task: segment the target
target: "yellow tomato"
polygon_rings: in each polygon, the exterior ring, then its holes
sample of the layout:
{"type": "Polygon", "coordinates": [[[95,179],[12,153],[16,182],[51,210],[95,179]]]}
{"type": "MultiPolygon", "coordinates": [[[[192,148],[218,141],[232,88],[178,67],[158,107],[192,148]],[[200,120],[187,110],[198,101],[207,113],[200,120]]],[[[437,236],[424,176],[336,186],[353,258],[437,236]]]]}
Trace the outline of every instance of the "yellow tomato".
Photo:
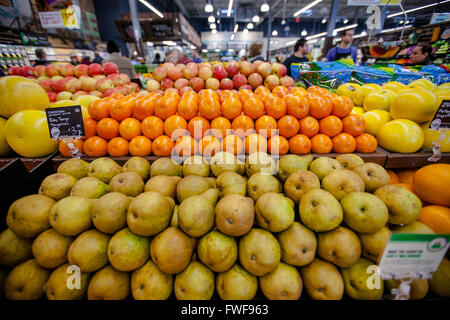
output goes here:
{"type": "Polygon", "coordinates": [[[439,131],[429,129],[430,121],[421,126],[424,133],[424,149],[432,151],[433,142],[440,144],[440,152],[450,152],[450,129],[439,129],[439,131]]]}
{"type": "Polygon", "coordinates": [[[422,87],[426,89],[427,90],[432,91],[436,88],[435,84],[426,79],[418,79],[408,84],[407,87],[410,88],[422,87]]]}
{"type": "Polygon", "coordinates": [[[381,86],[378,90],[376,87],[369,85],[363,85],[357,89],[353,97],[353,101],[356,106],[363,106],[364,100],[367,95],[372,92],[381,91],[381,86]]]}
{"type": "Polygon", "coordinates": [[[408,91],[404,91],[399,93],[391,105],[390,112],[393,119],[408,119],[420,123],[430,121],[433,117],[439,105],[439,100],[437,96],[431,92],[426,90],[410,90],[408,91]]]}
{"type": "Polygon", "coordinates": [[[375,110],[384,110],[389,111],[392,103],[396,96],[396,93],[393,91],[388,89],[384,89],[381,91],[377,91],[369,93],[365,98],[363,104],[364,108],[366,111],[375,110]]]}
{"type": "Polygon", "coordinates": [[[363,116],[366,121],[366,127],[365,132],[375,136],[381,127],[388,122],[392,120],[390,115],[388,111],[382,110],[374,110],[363,113],[363,116]]]}
{"type": "Polygon", "coordinates": [[[423,146],[424,140],[424,133],[418,124],[413,121],[406,119],[398,119],[385,123],[379,130],[376,136],[379,146],[391,152],[408,153],[413,153],[419,150],[423,146]]]}
{"type": "Polygon", "coordinates": [[[346,83],[339,86],[336,92],[337,95],[341,96],[345,96],[353,100],[354,95],[356,91],[360,86],[359,84],[353,83],[346,83]]]}
{"type": "Polygon", "coordinates": [[[364,109],[361,107],[353,107],[352,111],[350,112],[353,114],[357,114],[362,116],[364,112],[364,109]]]}
{"type": "Polygon", "coordinates": [[[398,91],[407,88],[405,87],[407,86],[402,83],[396,81],[392,81],[387,83],[380,87],[384,90],[384,89],[388,89],[393,91],[397,93],[398,91]]]}
{"type": "Polygon", "coordinates": [[[12,151],[10,147],[7,142],[5,132],[5,128],[7,120],[3,118],[0,117],[0,156],[3,156],[8,154],[12,151]]]}
{"type": "Polygon", "coordinates": [[[48,126],[46,115],[44,111],[34,110],[26,110],[24,111],[20,111],[9,118],[6,124],[6,134],[7,142],[15,152],[25,157],[41,157],[46,156],[57,150],[59,141],[51,139],[48,126]]]}

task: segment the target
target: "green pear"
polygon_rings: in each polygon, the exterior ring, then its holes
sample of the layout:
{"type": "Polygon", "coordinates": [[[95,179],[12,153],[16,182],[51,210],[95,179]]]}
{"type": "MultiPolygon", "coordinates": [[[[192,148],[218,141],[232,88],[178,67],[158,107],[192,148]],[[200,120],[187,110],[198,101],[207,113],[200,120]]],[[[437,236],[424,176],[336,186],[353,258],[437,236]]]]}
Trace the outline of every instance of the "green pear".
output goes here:
{"type": "Polygon", "coordinates": [[[250,197],[255,201],[257,201],[259,197],[265,193],[270,192],[282,193],[283,189],[282,185],[280,182],[275,176],[267,175],[260,173],[254,173],[249,179],[247,185],[247,192],[250,197]]]}
{"type": "Polygon", "coordinates": [[[250,198],[235,194],[229,194],[222,198],[215,207],[216,218],[215,216],[216,225],[221,232],[230,236],[241,236],[249,232],[253,226],[255,217],[254,206],[254,201],[250,198]]]}
{"type": "Polygon", "coordinates": [[[227,152],[218,152],[211,158],[210,163],[210,167],[212,172],[215,177],[217,177],[224,172],[229,171],[235,172],[243,176],[245,169],[245,164],[237,158],[234,154],[227,152]]]}
{"type": "Polygon", "coordinates": [[[369,193],[363,192],[354,192],[347,195],[341,200],[341,204],[344,211],[344,222],[353,230],[360,233],[372,233],[384,227],[388,220],[388,210],[385,204],[377,197],[369,193]]]}
{"type": "Polygon", "coordinates": [[[40,234],[38,237],[36,237],[32,245],[32,252],[35,259],[38,264],[43,267],[49,269],[54,269],[67,262],[68,258],[68,254],[69,248],[73,242],[74,238],[63,235],[57,232],[53,229],[49,229],[40,234]]]}
{"type": "Polygon", "coordinates": [[[237,245],[235,239],[218,231],[211,231],[199,240],[197,249],[199,260],[215,272],[223,272],[232,267],[237,259],[237,245]]]}
{"type": "Polygon", "coordinates": [[[378,164],[374,163],[364,163],[354,168],[353,171],[364,181],[365,185],[365,191],[372,193],[377,189],[382,186],[390,183],[390,176],[384,168],[378,164]]]}
{"type": "Polygon", "coordinates": [[[343,214],[341,206],[331,193],[327,191],[319,189],[314,189],[303,195],[299,205],[299,212],[302,223],[314,231],[319,232],[329,231],[339,226],[343,219],[343,214]]]}
{"type": "Polygon", "coordinates": [[[23,262],[31,258],[32,258],[32,240],[20,237],[11,231],[8,227],[7,229],[0,233],[0,266],[6,266],[11,267],[23,262]]]}
{"type": "Polygon", "coordinates": [[[65,173],[56,173],[47,177],[43,180],[39,189],[39,193],[47,196],[57,201],[65,197],[69,196],[71,190],[77,181],[77,179],[70,175],[65,173]]]}
{"type": "Polygon", "coordinates": [[[136,300],[165,300],[169,298],[173,289],[173,277],[170,275],[163,272],[149,259],[146,264],[133,272],[131,278],[131,287],[133,298],[136,300]]]}
{"type": "Polygon", "coordinates": [[[281,261],[275,270],[265,275],[260,278],[260,286],[262,291],[266,298],[270,300],[297,300],[300,298],[303,286],[302,280],[300,274],[295,267],[289,265],[282,262],[281,261]]]}
{"type": "Polygon", "coordinates": [[[237,264],[234,264],[234,266],[226,271],[218,274],[216,278],[216,289],[219,295],[222,300],[252,300],[256,294],[258,286],[258,281],[256,277],[248,272],[237,264]]]}
{"type": "Polygon", "coordinates": [[[176,275],[174,286],[174,292],[177,300],[209,300],[213,296],[215,281],[213,272],[200,262],[192,261],[182,272],[176,275]]]}
{"type": "Polygon", "coordinates": [[[63,162],[59,165],[57,169],[57,173],[65,173],[70,175],[77,179],[79,179],[83,178],[87,176],[88,168],[89,163],[81,159],[76,158],[72,158],[63,162]]]}
{"type": "Polygon", "coordinates": [[[245,165],[246,175],[250,178],[253,174],[258,173],[262,173],[268,175],[273,175],[277,173],[277,167],[276,163],[272,157],[268,154],[264,152],[253,152],[247,157],[245,165]]]}
{"type": "Polygon", "coordinates": [[[112,178],[123,171],[123,168],[120,166],[113,160],[109,158],[104,157],[96,159],[90,163],[89,162],[88,169],[88,177],[94,177],[100,180],[106,184],[109,184],[112,178]]]}
{"type": "Polygon", "coordinates": [[[298,204],[305,193],[312,190],[316,189],[320,189],[320,182],[317,176],[313,173],[309,171],[301,169],[290,174],[288,178],[285,180],[284,187],[284,191],[289,198],[293,200],[295,204],[298,204]]]}
{"type": "Polygon", "coordinates": [[[254,228],[239,240],[239,260],[243,267],[249,272],[256,276],[262,276],[276,269],[280,261],[281,256],[279,243],[271,233],[262,229],[254,228]]]}
{"type": "Polygon", "coordinates": [[[92,221],[95,227],[101,232],[109,234],[113,234],[127,226],[127,211],[131,202],[130,198],[123,194],[118,192],[112,192],[104,195],[102,197],[95,201],[92,212],[92,221]]]}
{"type": "Polygon", "coordinates": [[[180,206],[176,205],[173,212],[170,223],[170,227],[178,227],[178,211],[179,207],[180,206]]]}
{"type": "Polygon", "coordinates": [[[77,265],[79,266],[82,272],[94,272],[105,266],[108,262],[107,250],[110,237],[96,230],[89,230],[79,235],[71,245],[68,252],[68,260],[70,264],[77,265]]]}
{"type": "Polygon", "coordinates": [[[132,232],[127,228],[125,228],[113,235],[108,244],[107,253],[109,261],[114,268],[120,271],[132,271],[142,266],[149,258],[149,253],[150,241],[148,238],[137,235],[132,232]]]}
{"type": "Polygon", "coordinates": [[[450,298],[450,261],[448,258],[444,258],[441,263],[439,267],[433,274],[431,279],[429,283],[430,285],[430,291],[439,296],[446,298],[450,298]]]}
{"type": "Polygon", "coordinates": [[[359,234],[360,239],[362,247],[362,255],[373,262],[377,263],[379,259],[382,255],[385,248],[391,237],[392,233],[387,227],[383,227],[377,231],[373,233],[365,234],[359,234]]]}
{"type": "Polygon", "coordinates": [[[203,157],[198,155],[195,155],[188,158],[183,162],[182,171],[184,177],[188,176],[189,175],[194,175],[206,177],[209,177],[210,173],[210,167],[207,161],[203,157]]]}
{"type": "Polygon", "coordinates": [[[435,232],[430,228],[426,225],[418,221],[414,221],[404,226],[398,226],[391,229],[393,233],[399,233],[418,234],[435,234],[435,232]]]}
{"type": "Polygon", "coordinates": [[[320,180],[334,170],[343,169],[342,165],[337,161],[334,159],[327,157],[319,157],[314,160],[310,163],[309,170],[310,171],[317,175],[320,180]]]}
{"type": "Polygon", "coordinates": [[[343,168],[350,170],[352,170],[356,167],[362,164],[364,164],[364,160],[362,158],[355,154],[341,154],[336,157],[337,161],[341,164],[343,168]]]}
{"type": "Polygon", "coordinates": [[[247,192],[247,181],[240,175],[235,172],[224,172],[217,177],[216,184],[218,191],[219,189],[219,193],[220,199],[230,194],[236,194],[241,196],[245,196],[247,192]]]}
{"type": "Polygon", "coordinates": [[[70,194],[72,196],[77,196],[94,199],[98,199],[109,191],[109,186],[98,179],[93,177],[86,177],[77,181],[77,182],[73,187],[70,194]]]}
{"type": "Polygon", "coordinates": [[[145,158],[139,157],[131,157],[123,166],[123,172],[134,172],[140,175],[144,181],[148,181],[150,174],[150,164],[145,158]]]}
{"type": "Polygon", "coordinates": [[[50,225],[58,232],[67,236],[75,236],[89,229],[91,225],[91,217],[93,206],[91,199],[75,196],[70,196],[57,202],[52,208],[49,217],[50,225]]]}
{"type": "Polygon", "coordinates": [[[317,242],[315,234],[309,229],[300,223],[295,221],[289,228],[277,234],[277,238],[281,249],[281,260],[289,264],[296,266],[305,266],[314,260],[317,246],[317,242]]]}
{"type": "Polygon", "coordinates": [[[322,179],[321,185],[323,189],[329,192],[338,200],[340,200],[346,195],[353,192],[364,192],[365,188],[364,182],[357,174],[352,171],[345,169],[339,169],[331,172],[322,179]]]}
{"type": "Polygon", "coordinates": [[[173,227],[169,227],[157,235],[151,242],[150,252],[152,260],[162,272],[169,274],[175,274],[181,272],[190,262],[196,243],[195,239],[191,238],[178,228],[173,227]]]}
{"type": "Polygon", "coordinates": [[[182,166],[177,163],[170,158],[159,158],[151,164],[150,173],[150,177],[159,176],[157,175],[174,176],[182,176],[182,166]]]}
{"type": "Polygon", "coordinates": [[[48,300],[80,300],[84,298],[87,291],[90,276],[89,273],[81,272],[79,273],[79,277],[77,277],[77,271],[72,266],[68,264],[64,264],[53,271],[48,280],[47,285],[45,290],[48,300]]]}
{"type": "Polygon", "coordinates": [[[178,176],[171,176],[159,175],[153,177],[148,180],[145,186],[145,191],[152,191],[161,193],[162,195],[174,198],[175,197],[178,183],[183,179],[178,176]]]}
{"type": "Polygon", "coordinates": [[[109,190],[112,192],[119,192],[124,194],[130,197],[135,197],[144,191],[144,182],[142,178],[138,173],[134,172],[124,172],[117,175],[112,178],[109,184],[109,190]]]}
{"type": "Polygon", "coordinates": [[[320,257],[325,260],[332,263],[337,266],[347,268],[357,263],[361,255],[361,244],[359,238],[354,232],[347,228],[339,226],[336,229],[318,234],[318,241],[317,252],[320,257]]]}
{"type": "Polygon", "coordinates": [[[118,271],[109,265],[108,265],[103,268],[95,273],[91,279],[87,291],[87,296],[88,300],[125,300],[128,296],[130,292],[130,277],[128,273],[118,271]]]}
{"type": "Polygon", "coordinates": [[[285,182],[291,174],[300,170],[308,170],[309,166],[313,160],[312,154],[310,154],[303,156],[296,155],[292,154],[288,154],[281,157],[278,164],[278,176],[281,180],[281,181],[285,182]]]}
{"type": "Polygon", "coordinates": [[[301,275],[305,289],[310,297],[315,300],[341,300],[344,293],[344,282],[342,277],[337,268],[332,264],[316,258],[309,264],[301,268],[301,275]]]}
{"type": "Polygon", "coordinates": [[[210,188],[217,188],[216,180],[218,180],[214,177],[205,177],[205,178],[208,182],[210,184],[210,188]]]}
{"type": "Polygon", "coordinates": [[[259,226],[272,232],[280,232],[290,227],[294,221],[295,215],[294,209],[286,197],[278,193],[269,192],[260,196],[255,205],[256,219],[259,226]]]}
{"type": "MultiPolygon", "coordinates": [[[[427,279],[414,279],[410,284],[410,288],[409,299],[412,300],[419,300],[423,299],[427,295],[429,288],[429,284],[427,279]]],[[[384,281],[384,285],[390,292],[394,289],[399,288],[401,282],[400,280],[396,280],[390,279],[392,280],[386,280],[384,281]]]]}
{"type": "Polygon", "coordinates": [[[55,203],[53,199],[44,195],[28,195],[13,202],[9,208],[6,219],[7,224],[11,231],[18,236],[25,238],[33,238],[43,231],[49,228],[49,215],[51,210],[55,203]]]}
{"type": "Polygon", "coordinates": [[[14,267],[7,276],[4,281],[4,294],[7,300],[37,300],[43,297],[44,293],[43,287],[47,283],[50,273],[48,270],[40,266],[33,258],[14,267]]]}
{"type": "Polygon", "coordinates": [[[361,257],[358,262],[352,266],[348,268],[342,268],[341,271],[344,282],[345,292],[350,298],[357,300],[380,300],[382,297],[384,289],[383,281],[379,281],[380,286],[378,288],[376,287],[377,281],[371,281],[370,278],[374,276],[374,272],[368,272],[368,268],[372,266],[377,266],[370,261],[361,257]]]}
{"type": "Polygon", "coordinates": [[[180,205],[178,209],[178,223],[182,230],[192,237],[200,237],[207,233],[213,226],[215,213],[214,209],[219,193],[217,189],[210,189],[199,195],[197,195],[186,198],[180,205]]]}
{"type": "Polygon", "coordinates": [[[177,187],[177,197],[180,203],[185,199],[191,196],[198,195],[202,194],[202,193],[211,188],[210,182],[203,177],[194,175],[184,177],[178,184],[177,187]]]}
{"type": "Polygon", "coordinates": [[[419,216],[422,209],[422,205],[420,199],[412,192],[402,187],[388,184],[378,188],[375,192],[374,195],[381,199],[385,204],[389,211],[389,223],[393,224],[406,225],[416,220],[419,216]]]}

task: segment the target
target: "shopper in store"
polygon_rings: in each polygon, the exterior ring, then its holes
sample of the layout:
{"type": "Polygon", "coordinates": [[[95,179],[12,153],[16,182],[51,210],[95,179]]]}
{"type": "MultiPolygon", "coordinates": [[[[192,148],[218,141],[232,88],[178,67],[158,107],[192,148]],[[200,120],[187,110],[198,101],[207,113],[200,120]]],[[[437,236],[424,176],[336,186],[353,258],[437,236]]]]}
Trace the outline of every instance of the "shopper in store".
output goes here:
{"type": "Polygon", "coordinates": [[[294,52],[292,55],[285,59],[283,63],[286,67],[288,76],[291,76],[291,64],[294,63],[304,63],[309,62],[308,58],[306,56],[309,52],[308,41],[304,38],[300,38],[295,44],[294,48],[294,52]]]}
{"type": "Polygon", "coordinates": [[[194,49],[192,52],[192,59],[194,63],[201,63],[203,61],[200,57],[198,51],[194,49]]]}
{"type": "Polygon", "coordinates": [[[74,54],[73,53],[70,57],[71,61],[71,64],[75,65],[75,66],[79,64],[79,62],[77,56],[74,54]]]}
{"type": "Polygon", "coordinates": [[[128,58],[121,55],[119,46],[113,40],[109,40],[107,44],[107,51],[109,54],[109,58],[104,60],[103,59],[103,63],[109,62],[113,62],[114,63],[118,66],[120,74],[121,73],[126,73],[132,79],[136,78],[136,74],[134,68],[134,67],[131,62],[128,58]]]}
{"type": "Polygon", "coordinates": [[[329,50],[326,57],[328,61],[332,61],[344,59],[348,59],[352,58],[355,64],[357,60],[357,48],[351,46],[353,41],[354,31],[353,29],[349,29],[341,32],[340,36],[341,38],[341,43],[337,46],[329,50]]]}
{"type": "Polygon", "coordinates": [[[262,51],[262,44],[260,43],[254,43],[250,46],[249,50],[250,56],[250,62],[252,62],[252,63],[258,60],[265,61],[264,57],[261,55],[262,51]]]}
{"type": "Polygon", "coordinates": [[[172,63],[176,65],[180,59],[181,58],[181,54],[179,50],[177,49],[173,49],[169,51],[166,56],[166,62],[168,62],[172,63]]]}
{"type": "Polygon", "coordinates": [[[412,52],[409,57],[409,60],[408,65],[425,65],[430,64],[430,59],[432,52],[432,48],[430,44],[428,43],[423,42],[418,44],[417,45],[412,52]]]}
{"type": "Polygon", "coordinates": [[[81,61],[81,65],[82,64],[90,65],[92,63],[89,56],[84,56],[81,61]]]}
{"type": "Polygon", "coordinates": [[[50,63],[47,59],[47,55],[45,51],[41,48],[37,48],[35,51],[35,54],[37,58],[34,62],[34,66],[41,65],[47,65],[50,63]]]}
{"type": "Polygon", "coordinates": [[[160,58],[160,54],[158,53],[155,54],[155,59],[153,60],[153,64],[155,64],[159,65],[161,62],[160,58]]]}
{"type": "Polygon", "coordinates": [[[103,59],[97,51],[95,51],[94,56],[93,64],[94,63],[102,64],[103,59]]]}

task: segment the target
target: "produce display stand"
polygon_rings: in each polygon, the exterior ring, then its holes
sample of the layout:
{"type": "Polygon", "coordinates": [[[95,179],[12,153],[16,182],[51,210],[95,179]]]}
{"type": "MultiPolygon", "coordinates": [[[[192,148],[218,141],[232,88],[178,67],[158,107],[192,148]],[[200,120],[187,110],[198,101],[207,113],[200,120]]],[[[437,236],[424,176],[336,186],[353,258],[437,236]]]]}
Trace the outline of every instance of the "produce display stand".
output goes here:
{"type": "Polygon", "coordinates": [[[385,165],[385,169],[406,168],[419,168],[428,165],[436,163],[450,163],[450,153],[442,153],[441,158],[437,161],[431,161],[427,160],[434,154],[431,152],[423,152],[419,153],[413,153],[409,154],[397,153],[389,153],[385,165]]]}

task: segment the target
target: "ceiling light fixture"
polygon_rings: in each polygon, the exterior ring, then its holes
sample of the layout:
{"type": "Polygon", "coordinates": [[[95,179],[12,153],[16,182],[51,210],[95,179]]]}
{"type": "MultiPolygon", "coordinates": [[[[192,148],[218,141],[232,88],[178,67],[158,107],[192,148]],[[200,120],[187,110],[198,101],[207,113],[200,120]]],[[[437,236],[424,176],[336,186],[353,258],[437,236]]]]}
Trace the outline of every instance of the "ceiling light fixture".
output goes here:
{"type": "Polygon", "coordinates": [[[207,53],[209,51],[206,49],[202,49],[203,54],[204,53],[207,53]]]}
{"type": "Polygon", "coordinates": [[[253,23],[249,22],[251,23],[248,23],[247,28],[249,29],[253,29],[254,27],[253,23]]]}
{"type": "Polygon", "coordinates": [[[346,17],[343,21],[344,24],[347,24],[349,21],[346,17]]]}
{"type": "Polygon", "coordinates": [[[301,9],[294,13],[294,17],[298,17],[297,16],[311,8],[317,4],[323,1],[324,0],[317,0],[313,2],[301,9]]]}
{"type": "Polygon", "coordinates": [[[260,17],[259,16],[255,14],[252,19],[252,22],[257,23],[260,21],[260,17]]]}
{"type": "Polygon", "coordinates": [[[234,32],[235,34],[238,30],[238,25],[237,23],[234,27],[234,32]]]}
{"type": "Polygon", "coordinates": [[[302,35],[303,37],[307,35],[307,31],[305,30],[304,29],[301,33],[301,37],[302,35]]]}
{"type": "Polygon", "coordinates": [[[402,15],[405,13],[407,14],[413,12],[424,9],[441,4],[443,4],[449,2],[450,2],[450,0],[446,0],[442,1],[434,3],[420,7],[412,9],[407,10],[403,12],[400,12],[393,14],[388,15],[387,18],[390,18],[395,17],[401,15],[402,15]]]}
{"type": "Polygon", "coordinates": [[[277,36],[278,35],[278,31],[277,30],[273,30],[272,32],[272,36],[277,36]]]}
{"type": "Polygon", "coordinates": [[[261,12],[268,12],[270,10],[270,6],[268,5],[266,0],[265,1],[261,6],[261,12]]]}
{"type": "Polygon", "coordinates": [[[325,24],[327,21],[327,19],[325,18],[322,19],[322,24],[325,24]]]}
{"type": "Polygon", "coordinates": [[[327,32],[324,32],[310,36],[306,37],[306,40],[311,40],[317,38],[322,37],[327,35],[327,32]]]}
{"type": "Polygon", "coordinates": [[[205,12],[213,12],[214,9],[211,3],[208,1],[208,2],[205,6],[205,12]]]}
{"type": "Polygon", "coordinates": [[[163,15],[163,14],[154,7],[151,4],[144,0],[139,0],[140,2],[156,14],[161,18],[165,17],[163,15]]]}
{"type": "Polygon", "coordinates": [[[216,25],[217,24],[214,23],[210,24],[210,29],[216,29],[216,25]]]}
{"type": "Polygon", "coordinates": [[[243,31],[244,34],[247,34],[248,33],[248,29],[246,27],[243,31]]]}
{"type": "Polygon", "coordinates": [[[233,0],[229,0],[228,10],[227,13],[227,17],[230,17],[233,3],[233,0]]]}
{"type": "Polygon", "coordinates": [[[338,32],[345,30],[352,29],[358,26],[358,24],[351,24],[353,25],[349,25],[344,27],[338,28],[333,31],[333,36],[335,36],[339,33],[338,32]]]}
{"type": "Polygon", "coordinates": [[[233,34],[232,34],[230,39],[233,40],[234,40],[235,36],[234,32],[233,34]]]}
{"type": "Polygon", "coordinates": [[[285,25],[286,24],[286,20],[284,18],[281,22],[282,25],[285,25]]]}
{"type": "Polygon", "coordinates": [[[216,34],[217,32],[217,30],[215,29],[213,29],[211,30],[212,34],[216,34]]]}
{"type": "Polygon", "coordinates": [[[403,28],[405,29],[414,27],[411,25],[406,25],[402,27],[393,28],[389,29],[385,29],[380,32],[382,33],[386,33],[388,32],[402,30],[403,28]]]}
{"type": "Polygon", "coordinates": [[[215,22],[215,17],[212,15],[211,14],[208,18],[208,22],[213,23],[215,22]]]}

